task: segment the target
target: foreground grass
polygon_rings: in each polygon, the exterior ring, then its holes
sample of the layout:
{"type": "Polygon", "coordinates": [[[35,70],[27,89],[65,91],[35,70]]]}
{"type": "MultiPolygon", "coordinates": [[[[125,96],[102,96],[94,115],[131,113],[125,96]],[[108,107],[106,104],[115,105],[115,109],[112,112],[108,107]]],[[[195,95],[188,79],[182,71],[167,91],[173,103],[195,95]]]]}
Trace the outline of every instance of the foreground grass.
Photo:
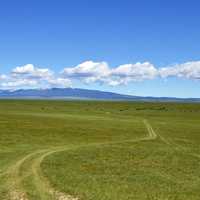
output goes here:
{"type": "Polygon", "coordinates": [[[33,101],[1,100],[0,106],[0,199],[39,200],[62,199],[71,200],[75,199],[102,200],[116,199],[125,200],[129,199],[144,200],[195,200],[199,199],[200,193],[199,189],[200,185],[200,104],[182,104],[110,102],[98,102],[86,101],[82,102],[48,101],[33,101]],[[155,132],[156,136],[149,134],[151,129],[155,132]]]}

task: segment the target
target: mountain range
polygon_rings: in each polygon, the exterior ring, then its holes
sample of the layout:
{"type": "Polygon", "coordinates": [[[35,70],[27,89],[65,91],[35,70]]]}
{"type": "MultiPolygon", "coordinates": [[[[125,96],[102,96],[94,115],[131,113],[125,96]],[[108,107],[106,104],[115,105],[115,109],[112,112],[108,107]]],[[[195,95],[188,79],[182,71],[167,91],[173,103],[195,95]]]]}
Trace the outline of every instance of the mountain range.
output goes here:
{"type": "Polygon", "coordinates": [[[101,100],[113,100],[132,101],[163,101],[168,102],[166,101],[173,102],[200,102],[200,98],[186,98],[164,97],[147,97],[137,96],[127,95],[110,92],[101,91],[97,90],[92,90],[76,88],[51,88],[47,89],[22,89],[11,91],[13,90],[0,90],[0,98],[3,99],[13,99],[11,98],[25,99],[29,98],[30,99],[70,99],[101,100]]]}

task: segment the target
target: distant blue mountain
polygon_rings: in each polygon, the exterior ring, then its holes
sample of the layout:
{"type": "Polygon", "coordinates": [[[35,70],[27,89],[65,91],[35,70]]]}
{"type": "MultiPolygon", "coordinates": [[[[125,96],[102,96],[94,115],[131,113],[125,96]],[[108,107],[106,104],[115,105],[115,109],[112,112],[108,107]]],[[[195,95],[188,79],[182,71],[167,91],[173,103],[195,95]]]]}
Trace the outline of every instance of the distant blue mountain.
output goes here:
{"type": "Polygon", "coordinates": [[[169,97],[144,97],[127,95],[114,93],[112,92],[108,92],[95,90],[91,90],[75,88],[52,88],[50,89],[21,89],[13,91],[9,90],[0,90],[0,98],[9,98],[7,99],[14,98],[19,98],[24,99],[28,98],[33,99],[42,99],[40,98],[47,99],[83,99],[104,100],[116,100],[135,101],[178,101],[185,102],[183,101],[194,102],[200,102],[200,98],[190,98],[186,99],[169,97]]]}
{"type": "Polygon", "coordinates": [[[108,99],[112,100],[112,99],[116,100],[121,99],[131,99],[135,98],[134,96],[118,94],[117,93],[107,92],[95,90],[91,90],[74,88],[52,88],[50,89],[22,89],[13,91],[7,90],[0,90],[0,97],[9,98],[62,98],[89,99],[108,99]]]}

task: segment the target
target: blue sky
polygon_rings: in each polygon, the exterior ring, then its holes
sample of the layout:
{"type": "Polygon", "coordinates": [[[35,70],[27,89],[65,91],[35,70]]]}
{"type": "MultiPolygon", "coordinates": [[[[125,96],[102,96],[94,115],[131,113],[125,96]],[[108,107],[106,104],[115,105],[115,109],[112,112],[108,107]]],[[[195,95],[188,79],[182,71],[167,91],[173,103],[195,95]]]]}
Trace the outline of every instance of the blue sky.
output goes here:
{"type": "Polygon", "coordinates": [[[5,89],[14,89],[30,87],[78,87],[105,90],[136,95],[151,96],[200,97],[200,15],[199,9],[200,4],[198,0],[183,1],[179,0],[170,0],[166,1],[158,0],[125,0],[121,1],[107,0],[83,0],[56,0],[31,0],[27,1],[21,0],[16,1],[10,0],[5,1],[0,0],[0,88],[5,89]]]}

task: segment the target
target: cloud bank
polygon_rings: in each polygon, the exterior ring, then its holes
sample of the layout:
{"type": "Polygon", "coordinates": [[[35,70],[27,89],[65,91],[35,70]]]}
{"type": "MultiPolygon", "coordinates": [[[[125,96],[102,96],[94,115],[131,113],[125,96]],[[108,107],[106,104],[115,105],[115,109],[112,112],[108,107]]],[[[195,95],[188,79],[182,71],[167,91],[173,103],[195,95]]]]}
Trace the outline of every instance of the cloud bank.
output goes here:
{"type": "Polygon", "coordinates": [[[14,67],[8,74],[0,74],[0,89],[8,89],[31,88],[36,88],[67,87],[71,87],[73,82],[78,80],[86,84],[90,84],[95,83],[105,84],[111,86],[126,85],[132,82],[135,82],[147,80],[152,80],[158,78],[165,79],[169,77],[173,77],[185,79],[200,80],[200,61],[195,61],[159,68],[148,62],[128,64],[123,64],[116,67],[111,67],[105,62],[100,62],[86,61],[76,66],[66,67],[61,71],[57,73],[45,67],[37,67],[32,64],[26,64],[28,65],[14,67]]]}

